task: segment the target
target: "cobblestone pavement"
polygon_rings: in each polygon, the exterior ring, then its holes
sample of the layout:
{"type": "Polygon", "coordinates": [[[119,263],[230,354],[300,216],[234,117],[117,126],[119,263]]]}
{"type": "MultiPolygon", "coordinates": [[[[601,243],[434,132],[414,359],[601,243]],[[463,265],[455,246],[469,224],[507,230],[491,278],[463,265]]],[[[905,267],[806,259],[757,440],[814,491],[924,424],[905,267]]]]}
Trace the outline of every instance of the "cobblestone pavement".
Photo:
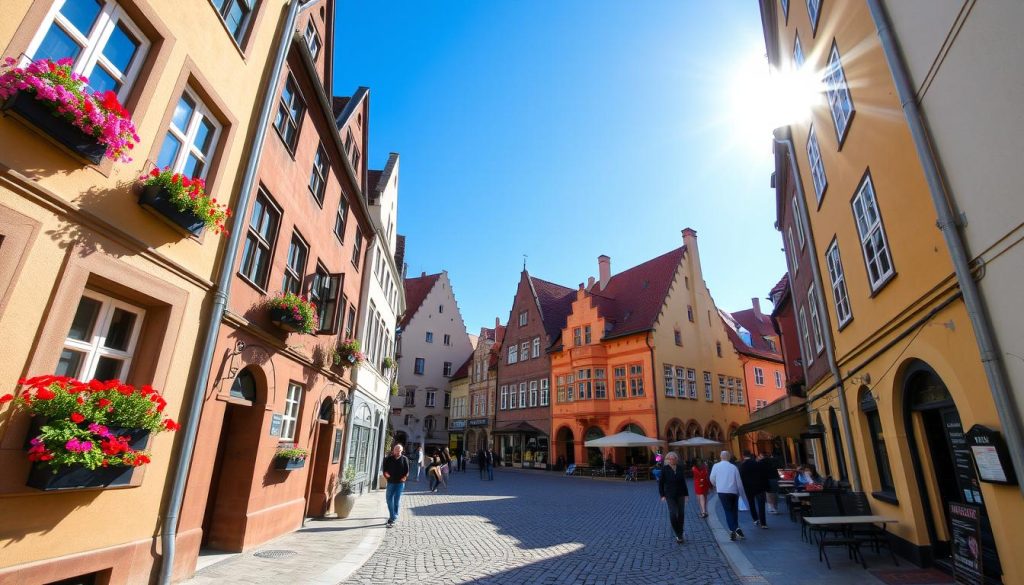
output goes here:
{"type": "Polygon", "coordinates": [[[387,532],[383,543],[369,561],[345,583],[358,584],[425,583],[548,584],[591,584],[595,585],[680,583],[726,585],[741,582],[732,572],[705,521],[697,518],[695,498],[691,498],[685,529],[686,544],[676,544],[670,530],[666,506],[658,498],[655,482],[628,483],[623,481],[566,477],[548,472],[499,470],[493,482],[480,481],[474,470],[455,476],[448,492],[428,493],[424,482],[408,484],[398,524],[387,532]]]}

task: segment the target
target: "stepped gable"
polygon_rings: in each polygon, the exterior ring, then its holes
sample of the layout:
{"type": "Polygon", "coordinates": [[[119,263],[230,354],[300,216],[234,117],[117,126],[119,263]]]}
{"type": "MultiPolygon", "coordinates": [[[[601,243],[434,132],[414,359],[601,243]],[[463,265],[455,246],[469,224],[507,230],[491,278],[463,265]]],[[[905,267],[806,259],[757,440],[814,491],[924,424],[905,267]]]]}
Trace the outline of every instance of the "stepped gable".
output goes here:
{"type": "Polygon", "coordinates": [[[403,329],[416,313],[429,293],[433,288],[442,273],[427,275],[424,273],[420,277],[412,278],[407,278],[404,282],[407,307],[406,311],[399,325],[403,329]]]}
{"type": "Polygon", "coordinates": [[[660,314],[685,252],[685,245],[612,276],[604,289],[600,289],[600,284],[595,284],[592,290],[592,298],[600,313],[606,320],[606,330],[603,338],[608,339],[651,330],[660,314]]]}

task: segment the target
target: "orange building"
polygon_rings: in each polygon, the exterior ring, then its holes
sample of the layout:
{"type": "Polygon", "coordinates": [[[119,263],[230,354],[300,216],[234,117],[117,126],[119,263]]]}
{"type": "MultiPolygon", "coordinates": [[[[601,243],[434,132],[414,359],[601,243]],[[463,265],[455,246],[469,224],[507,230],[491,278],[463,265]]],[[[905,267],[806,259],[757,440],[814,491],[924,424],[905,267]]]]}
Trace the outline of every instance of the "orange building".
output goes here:
{"type": "Polygon", "coordinates": [[[748,411],[753,412],[762,408],[786,395],[785,380],[785,371],[779,335],[773,328],[770,316],[762,314],[759,298],[752,298],[752,309],[722,315],[728,326],[730,339],[744,366],[744,377],[746,381],[748,411]]]}

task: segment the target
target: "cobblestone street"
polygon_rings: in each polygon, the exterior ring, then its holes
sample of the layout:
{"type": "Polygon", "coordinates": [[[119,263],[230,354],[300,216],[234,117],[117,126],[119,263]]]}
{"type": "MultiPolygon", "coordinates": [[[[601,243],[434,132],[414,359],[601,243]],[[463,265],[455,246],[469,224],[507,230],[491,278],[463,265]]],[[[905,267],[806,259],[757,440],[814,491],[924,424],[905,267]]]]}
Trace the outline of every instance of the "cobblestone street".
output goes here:
{"type": "Polygon", "coordinates": [[[665,505],[658,500],[655,482],[627,483],[622,481],[570,478],[550,473],[499,470],[493,482],[480,481],[475,469],[456,476],[448,492],[426,493],[424,481],[408,484],[398,524],[388,532],[378,552],[345,583],[368,584],[424,582],[437,583],[598,584],[651,583],[738,584],[705,522],[697,518],[694,499],[687,511],[686,544],[677,545],[670,532],[665,505]]]}

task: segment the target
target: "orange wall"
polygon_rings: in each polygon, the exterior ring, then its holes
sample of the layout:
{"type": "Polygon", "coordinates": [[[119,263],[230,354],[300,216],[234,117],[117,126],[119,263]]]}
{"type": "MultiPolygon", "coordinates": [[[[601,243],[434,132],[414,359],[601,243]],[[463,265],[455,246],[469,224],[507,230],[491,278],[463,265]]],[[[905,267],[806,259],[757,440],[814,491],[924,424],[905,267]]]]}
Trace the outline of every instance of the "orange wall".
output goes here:
{"type": "Polygon", "coordinates": [[[757,400],[764,400],[767,404],[786,396],[784,365],[781,363],[749,356],[740,356],[744,363],[744,370],[745,384],[747,391],[747,404],[749,412],[754,412],[757,408],[757,400]],[[761,368],[764,374],[763,384],[757,385],[754,368],[761,368]],[[782,388],[776,386],[776,371],[782,381],[782,388]]]}

